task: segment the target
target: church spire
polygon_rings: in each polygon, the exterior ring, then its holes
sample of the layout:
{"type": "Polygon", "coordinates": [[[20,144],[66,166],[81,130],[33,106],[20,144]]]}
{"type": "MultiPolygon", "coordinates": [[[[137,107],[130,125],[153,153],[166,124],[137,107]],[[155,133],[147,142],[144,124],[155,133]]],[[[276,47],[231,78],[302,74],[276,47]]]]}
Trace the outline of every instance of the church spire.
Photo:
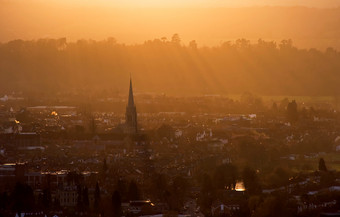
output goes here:
{"type": "Polygon", "coordinates": [[[134,99],[133,94],[132,83],[131,76],[130,78],[130,83],[129,92],[128,103],[128,107],[134,107],[134,99]]]}
{"type": "Polygon", "coordinates": [[[138,133],[137,128],[137,114],[136,107],[134,103],[133,91],[132,84],[132,80],[130,75],[130,83],[129,92],[128,103],[126,109],[126,114],[125,132],[129,134],[136,134],[138,133]]]}

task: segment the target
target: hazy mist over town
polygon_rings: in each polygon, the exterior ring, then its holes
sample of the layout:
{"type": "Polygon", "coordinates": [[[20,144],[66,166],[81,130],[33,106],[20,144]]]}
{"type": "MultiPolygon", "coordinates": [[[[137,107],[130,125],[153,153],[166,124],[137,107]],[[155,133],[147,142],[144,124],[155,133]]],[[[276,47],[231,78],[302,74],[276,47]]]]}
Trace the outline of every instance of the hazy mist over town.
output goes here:
{"type": "Polygon", "coordinates": [[[209,217],[315,217],[340,216],[340,0],[239,0],[68,0],[0,0],[0,217],[209,217]]]}

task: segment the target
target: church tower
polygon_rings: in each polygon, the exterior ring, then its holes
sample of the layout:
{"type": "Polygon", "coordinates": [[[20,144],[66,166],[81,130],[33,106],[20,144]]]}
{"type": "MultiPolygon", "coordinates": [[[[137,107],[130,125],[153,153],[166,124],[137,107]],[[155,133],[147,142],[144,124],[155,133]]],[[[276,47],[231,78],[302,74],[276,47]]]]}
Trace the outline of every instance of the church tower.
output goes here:
{"type": "Polygon", "coordinates": [[[126,112],[125,133],[132,134],[137,134],[137,116],[136,107],[134,103],[133,91],[132,86],[132,82],[130,77],[130,84],[129,91],[128,104],[126,108],[126,112]]]}

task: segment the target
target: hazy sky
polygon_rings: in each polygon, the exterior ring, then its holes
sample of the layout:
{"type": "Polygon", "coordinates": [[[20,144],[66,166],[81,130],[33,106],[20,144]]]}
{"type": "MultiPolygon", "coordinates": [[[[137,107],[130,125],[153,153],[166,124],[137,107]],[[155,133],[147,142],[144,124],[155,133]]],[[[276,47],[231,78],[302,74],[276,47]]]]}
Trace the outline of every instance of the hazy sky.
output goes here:
{"type": "MultiPolygon", "coordinates": [[[[202,7],[215,7],[219,6],[230,7],[255,6],[296,6],[319,7],[340,7],[340,0],[27,0],[29,1],[34,2],[54,3],[58,3],[62,2],[67,4],[94,5],[100,5],[122,7],[167,7],[171,6],[178,7],[189,7],[193,6],[202,7]]],[[[24,0],[1,0],[6,2],[24,2],[24,0]]]]}
{"type": "Polygon", "coordinates": [[[175,33],[179,34],[185,43],[194,39],[201,45],[216,45],[224,41],[245,38],[252,40],[262,39],[279,41],[290,38],[303,47],[309,47],[326,48],[330,46],[340,48],[340,0],[0,0],[0,42],[5,42],[16,39],[31,40],[41,38],[56,38],[65,37],[69,40],[88,39],[102,40],[113,36],[120,42],[131,44],[165,36],[169,38],[175,33]],[[297,8],[293,6],[304,6],[297,8]]]}

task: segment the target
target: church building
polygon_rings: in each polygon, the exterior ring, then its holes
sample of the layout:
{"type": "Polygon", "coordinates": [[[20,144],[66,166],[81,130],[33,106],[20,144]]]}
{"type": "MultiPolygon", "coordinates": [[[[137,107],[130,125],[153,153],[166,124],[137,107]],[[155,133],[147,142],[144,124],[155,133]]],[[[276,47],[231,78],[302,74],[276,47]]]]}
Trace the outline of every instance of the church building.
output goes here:
{"type": "Polygon", "coordinates": [[[134,103],[134,100],[133,91],[131,77],[130,79],[130,83],[128,100],[128,104],[127,104],[125,117],[126,119],[125,126],[124,130],[126,134],[136,134],[138,133],[137,120],[137,114],[136,107],[134,103]]]}

